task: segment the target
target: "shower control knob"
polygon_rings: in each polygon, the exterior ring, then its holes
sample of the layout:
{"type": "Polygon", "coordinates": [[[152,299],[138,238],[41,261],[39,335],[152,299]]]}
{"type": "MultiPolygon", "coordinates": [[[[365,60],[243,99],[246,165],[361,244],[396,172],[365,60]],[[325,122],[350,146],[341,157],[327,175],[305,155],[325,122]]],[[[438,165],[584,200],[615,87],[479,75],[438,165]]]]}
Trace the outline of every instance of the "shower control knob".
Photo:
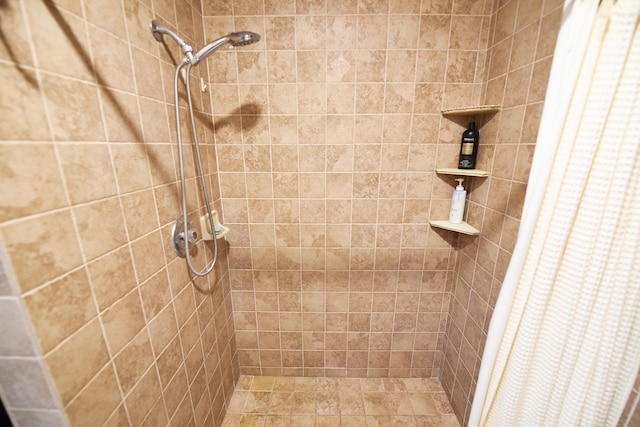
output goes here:
{"type": "Polygon", "coordinates": [[[177,218],[177,219],[172,228],[172,247],[179,257],[186,258],[186,250],[185,233],[188,240],[189,249],[189,253],[192,253],[195,247],[195,243],[197,242],[198,236],[197,232],[190,220],[187,221],[186,228],[184,225],[183,217],[181,216],[177,218]]]}
{"type": "MultiPolygon", "coordinates": [[[[188,230],[187,233],[188,239],[189,237],[189,242],[190,244],[194,244],[197,240],[197,232],[194,230],[188,230]]],[[[179,242],[184,242],[184,231],[179,231],[178,236],[177,238],[181,241],[179,242]]]]}

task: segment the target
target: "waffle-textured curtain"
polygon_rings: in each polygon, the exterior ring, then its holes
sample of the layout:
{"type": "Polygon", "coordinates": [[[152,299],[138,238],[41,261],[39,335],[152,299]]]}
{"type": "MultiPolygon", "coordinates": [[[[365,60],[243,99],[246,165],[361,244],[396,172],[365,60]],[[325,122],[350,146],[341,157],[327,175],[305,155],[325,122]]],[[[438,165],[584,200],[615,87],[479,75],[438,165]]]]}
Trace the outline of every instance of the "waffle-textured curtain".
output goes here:
{"type": "Polygon", "coordinates": [[[640,0],[570,0],[566,0],[526,197],[518,241],[492,318],[469,422],[469,426],[616,426],[634,383],[640,364],[640,37],[639,30],[640,0]]]}

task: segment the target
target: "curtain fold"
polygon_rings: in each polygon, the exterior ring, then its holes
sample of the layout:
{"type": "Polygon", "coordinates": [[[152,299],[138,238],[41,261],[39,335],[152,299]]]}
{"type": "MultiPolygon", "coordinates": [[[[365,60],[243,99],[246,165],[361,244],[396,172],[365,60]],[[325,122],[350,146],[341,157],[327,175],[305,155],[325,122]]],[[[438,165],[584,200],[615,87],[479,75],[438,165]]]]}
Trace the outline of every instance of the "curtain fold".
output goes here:
{"type": "Polygon", "coordinates": [[[593,426],[616,425],[640,367],[640,253],[637,248],[640,235],[640,36],[638,30],[640,0],[604,1],[599,9],[597,0],[567,1],[555,55],[517,243],[491,323],[469,425],[570,425],[593,426]]]}

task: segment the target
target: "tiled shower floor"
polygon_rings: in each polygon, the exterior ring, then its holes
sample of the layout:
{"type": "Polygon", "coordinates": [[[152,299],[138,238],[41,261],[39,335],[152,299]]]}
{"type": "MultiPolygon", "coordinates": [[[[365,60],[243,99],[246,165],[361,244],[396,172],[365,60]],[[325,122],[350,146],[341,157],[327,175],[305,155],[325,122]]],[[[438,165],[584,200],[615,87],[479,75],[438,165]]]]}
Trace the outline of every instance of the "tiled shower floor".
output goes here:
{"type": "Polygon", "coordinates": [[[360,427],[383,426],[395,427],[460,426],[438,379],[404,378],[330,378],[294,377],[241,376],[229,405],[223,426],[297,427],[302,426],[356,426],[360,427]]]}

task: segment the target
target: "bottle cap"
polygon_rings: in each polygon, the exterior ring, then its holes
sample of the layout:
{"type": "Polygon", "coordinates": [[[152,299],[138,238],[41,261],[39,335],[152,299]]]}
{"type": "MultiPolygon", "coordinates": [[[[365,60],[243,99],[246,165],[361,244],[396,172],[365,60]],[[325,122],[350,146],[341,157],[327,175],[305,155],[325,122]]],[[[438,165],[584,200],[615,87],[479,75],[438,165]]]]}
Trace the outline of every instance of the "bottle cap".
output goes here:
{"type": "Polygon", "coordinates": [[[454,180],[458,181],[458,185],[456,186],[456,190],[464,190],[462,183],[464,179],[463,178],[459,178],[454,180]]]}
{"type": "Polygon", "coordinates": [[[475,124],[476,126],[475,122],[470,122],[468,126],[469,131],[470,130],[474,130],[475,128],[475,124]]]}

